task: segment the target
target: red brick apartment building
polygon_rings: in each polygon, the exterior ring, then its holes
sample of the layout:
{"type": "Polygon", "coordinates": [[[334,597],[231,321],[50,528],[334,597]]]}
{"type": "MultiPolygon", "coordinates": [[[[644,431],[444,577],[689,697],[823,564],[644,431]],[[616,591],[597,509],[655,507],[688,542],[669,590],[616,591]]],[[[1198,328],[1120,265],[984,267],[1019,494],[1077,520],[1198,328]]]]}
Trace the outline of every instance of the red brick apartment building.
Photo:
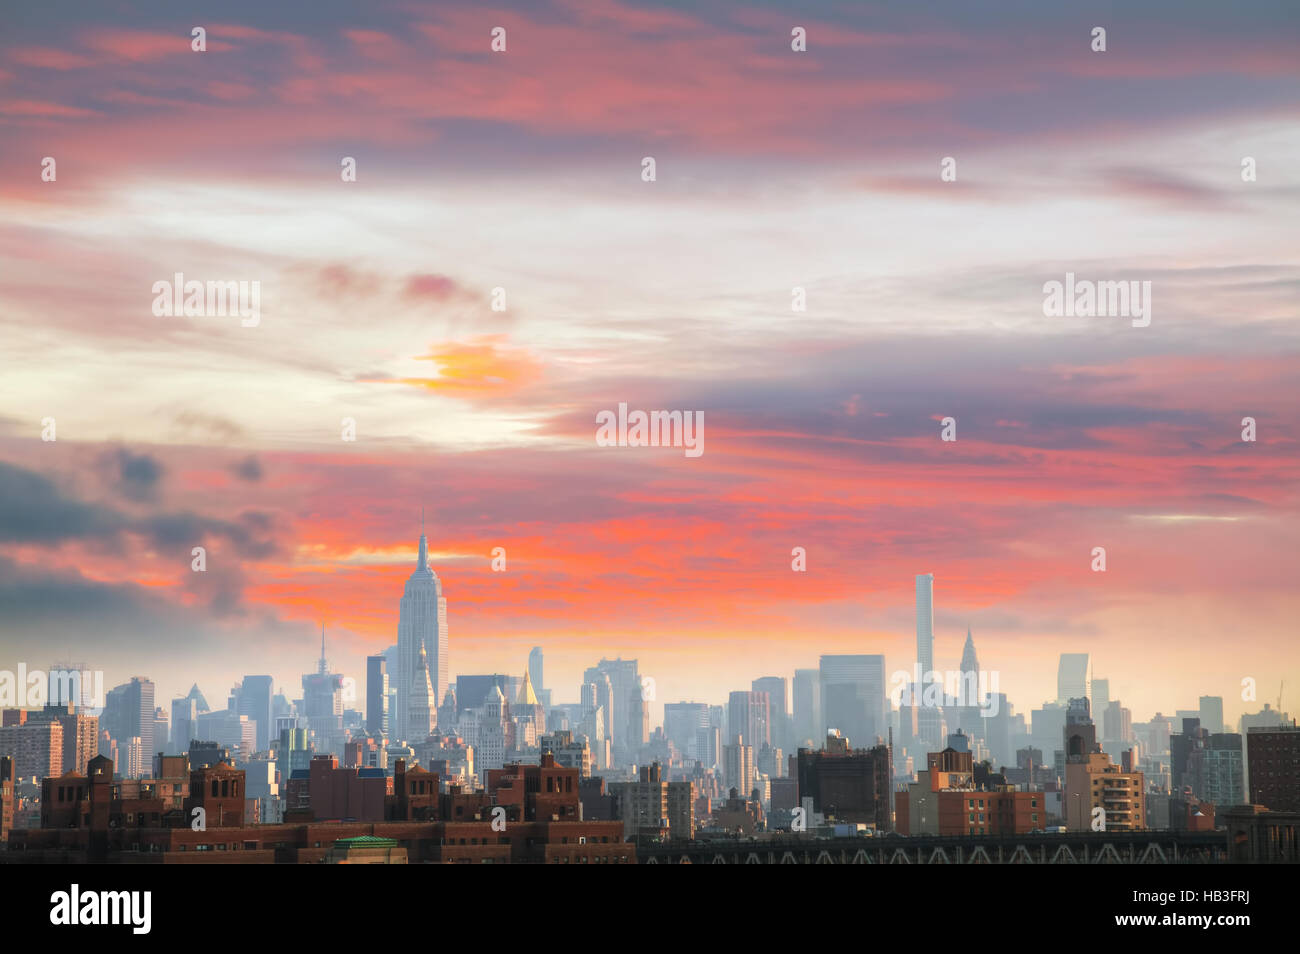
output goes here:
{"type": "Polygon", "coordinates": [[[91,761],[84,777],[69,773],[43,782],[41,829],[12,831],[0,863],[322,863],[342,839],[390,839],[400,850],[391,854],[414,863],[501,863],[628,864],[636,862],[635,845],[624,842],[622,821],[579,821],[579,769],[557,766],[549,752],[538,766],[513,765],[491,772],[487,791],[439,793],[439,777],[417,766],[408,771],[399,759],[392,779],[340,767],[332,757],[313,760],[306,799],[299,785],[299,803],[287,811],[283,825],[244,825],[244,772],[224,763],[191,771],[185,796],[158,797],[152,785],[141,785],[139,797],[122,797],[121,783],[113,784],[113,761],[99,756],[91,761]],[[200,809],[206,829],[193,830],[200,809]]]}
{"type": "Polygon", "coordinates": [[[986,790],[975,787],[972,754],[946,748],[941,753],[928,753],[926,770],[918,773],[919,780],[895,795],[895,830],[904,835],[935,834],[939,835],[1020,834],[1044,828],[1046,823],[1045,796],[1042,791],[1017,791],[1007,785],[986,790]]]}

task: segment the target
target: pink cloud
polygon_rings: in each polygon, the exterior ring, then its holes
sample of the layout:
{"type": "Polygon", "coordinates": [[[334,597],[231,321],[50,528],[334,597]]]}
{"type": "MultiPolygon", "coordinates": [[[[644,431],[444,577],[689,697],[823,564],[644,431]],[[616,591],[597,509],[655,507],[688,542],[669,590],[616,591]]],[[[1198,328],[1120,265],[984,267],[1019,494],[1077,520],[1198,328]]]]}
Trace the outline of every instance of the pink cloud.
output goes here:
{"type": "Polygon", "coordinates": [[[80,119],[99,115],[94,111],[52,102],[32,100],[11,100],[0,105],[0,115],[27,117],[80,119]]]}
{"type": "MultiPolygon", "coordinates": [[[[87,32],[83,37],[84,44],[92,49],[132,62],[145,62],[178,55],[194,53],[191,48],[192,37],[188,32],[172,34],[134,30],[109,29],[87,32]]],[[[208,44],[208,50],[216,49],[211,40],[208,44]]]]}
{"type": "Polygon", "coordinates": [[[408,280],[404,290],[404,295],[409,298],[426,298],[438,301],[444,301],[450,298],[457,290],[457,284],[449,277],[433,274],[411,276],[408,280]]]}
{"type": "Polygon", "coordinates": [[[71,70],[85,68],[95,63],[91,58],[69,51],[46,47],[13,48],[9,54],[9,59],[17,65],[58,70],[71,70]]]}

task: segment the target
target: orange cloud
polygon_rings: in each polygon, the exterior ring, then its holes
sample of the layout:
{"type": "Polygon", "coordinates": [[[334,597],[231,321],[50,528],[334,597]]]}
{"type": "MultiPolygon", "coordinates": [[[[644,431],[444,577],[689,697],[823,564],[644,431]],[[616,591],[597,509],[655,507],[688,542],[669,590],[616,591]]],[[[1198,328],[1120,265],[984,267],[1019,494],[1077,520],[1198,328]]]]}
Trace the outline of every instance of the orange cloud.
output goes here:
{"type": "Polygon", "coordinates": [[[477,337],[468,343],[453,342],[435,346],[430,353],[417,359],[435,362],[437,375],[431,378],[400,378],[398,383],[422,387],[456,396],[476,396],[510,394],[539,380],[542,373],[542,362],[527,352],[505,349],[503,334],[477,337]]]}

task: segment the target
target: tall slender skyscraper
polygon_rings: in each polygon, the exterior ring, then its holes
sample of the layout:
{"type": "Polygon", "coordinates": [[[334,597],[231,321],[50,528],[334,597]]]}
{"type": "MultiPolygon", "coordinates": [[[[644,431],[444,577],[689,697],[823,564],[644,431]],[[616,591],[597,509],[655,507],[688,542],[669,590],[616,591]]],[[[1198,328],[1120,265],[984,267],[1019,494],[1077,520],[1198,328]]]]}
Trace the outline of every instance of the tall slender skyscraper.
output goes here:
{"type": "Polygon", "coordinates": [[[928,674],[934,669],[933,660],[934,627],[933,606],[933,574],[920,574],[915,577],[916,627],[917,658],[921,671],[921,680],[923,684],[928,681],[928,674]]]}
{"type": "MultiPolygon", "coordinates": [[[[443,697],[448,687],[448,642],[446,601],[443,596],[441,582],[428,565],[427,537],[424,533],[422,513],[422,530],[420,538],[417,567],[408,580],[400,603],[398,643],[397,702],[394,731],[396,738],[409,739],[413,727],[418,733],[421,728],[410,719],[412,708],[411,689],[419,664],[419,657],[422,647],[427,655],[427,667],[435,702],[443,697]]],[[[428,735],[427,730],[420,736],[421,740],[428,735]]]]}
{"type": "Polygon", "coordinates": [[[544,681],[544,665],[543,650],[539,645],[531,649],[528,659],[528,671],[534,692],[540,697],[544,692],[545,688],[544,681]]]}
{"type": "Polygon", "coordinates": [[[1088,697],[1088,683],[1089,655],[1085,653],[1061,653],[1058,670],[1058,704],[1067,705],[1071,699],[1088,697]]]}
{"type": "Polygon", "coordinates": [[[386,669],[387,659],[385,654],[367,655],[366,710],[365,717],[366,732],[376,735],[387,735],[389,731],[389,716],[387,704],[389,681],[386,669]]]}
{"type": "Polygon", "coordinates": [[[793,687],[794,748],[807,743],[818,749],[824,744],[823,723],[821,714],[820,673],[819,669],[797,669],[794,674],[793,687]]]}
{"type": "MultiPolygon", "coordinates": [[[[258,751],[268,751],[274,734],[272,715],[273,683],[272,677],[268,675],[245,675],[243,679],[238,699],[238,714],[245,715],[257,724],[256,735],[256,747],[258,751]]],[[[159,747],[156,739],[155,748],[159,747]]]]}
{"type": "Polygon", "coordinates": [[[737,691],[730,693],[728,711],[728,735],[734,739],[738,736],[756,752],[764,746],[771,743],[771,710],[769,693],[757,691],[737,691]]]}
{"type": "Polygon", "coordinates": [[[1089,697],[1090,703],[1090,710],[1093,714],[1095,722],[1103,726],[1102,738],[1105,738],[1104,731],[1104,720],[1111,702],[1109,683],[1109,679],[1092,678],[1090,685],[1089,697]]]}

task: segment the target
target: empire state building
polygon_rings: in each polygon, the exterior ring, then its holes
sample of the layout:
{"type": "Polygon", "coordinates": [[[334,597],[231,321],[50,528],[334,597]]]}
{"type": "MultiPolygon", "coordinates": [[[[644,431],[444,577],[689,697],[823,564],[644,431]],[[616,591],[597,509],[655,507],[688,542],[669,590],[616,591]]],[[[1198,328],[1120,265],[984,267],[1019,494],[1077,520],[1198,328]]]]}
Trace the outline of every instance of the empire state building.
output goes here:
{"type": "Polygon", "coordinates": [[[428,566],[427,538],[423,533],[423,517],[417,567],[406,583],[399,614],[397,691],[394,738],[411,740],[412,730],[423,740],[428,734],[428,726],[417,726],[418,714],[415,710],[428,702],[414,698],[413,681],[421,671],[420,658],[422,651],[426,654],[428,677],[435,701],[445,695],[449,682],[447,611],[440,580],[428,566]]]}

